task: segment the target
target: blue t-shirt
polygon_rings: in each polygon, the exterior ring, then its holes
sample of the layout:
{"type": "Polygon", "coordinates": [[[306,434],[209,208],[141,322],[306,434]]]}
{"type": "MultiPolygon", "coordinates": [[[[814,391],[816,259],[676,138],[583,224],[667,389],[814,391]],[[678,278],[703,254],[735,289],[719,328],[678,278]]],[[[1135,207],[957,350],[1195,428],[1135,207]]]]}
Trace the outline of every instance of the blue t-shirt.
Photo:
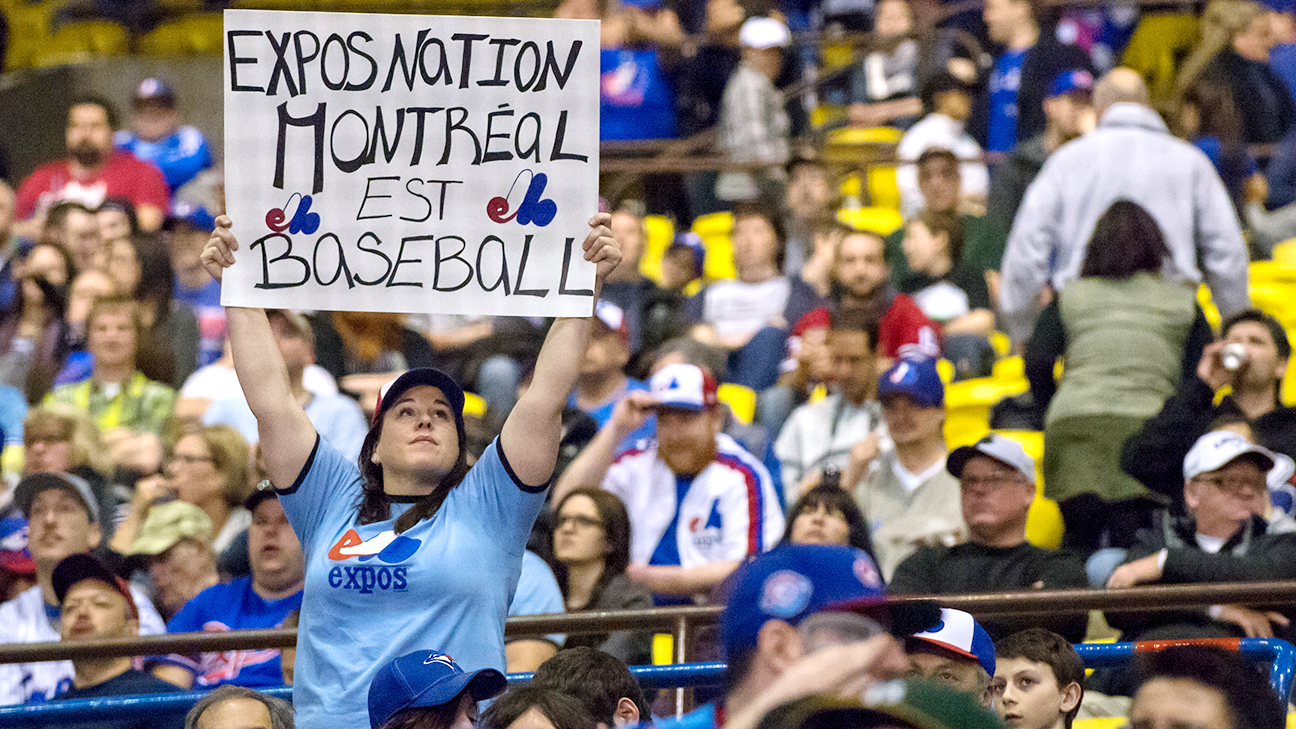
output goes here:
{"type": "MultiPolygon", "coordinates": [[[[520,574],[516,590],[508,611],[508,616],[517,616],[565,612],[565,604],[560,588],[551,568],[540,556],[528,550],[524,555],[520,574]]],[[[544,637],[560,648],[565,640],[564,634],[551,634],[544,637]]]]}
{"type": "MultiPolygon", "coordinates": [[[[273,602],[267,602],[256,593],[252,586],[252,578],[248,576],[208,588],[189,600],[167,625],[168,633],[195,632],[219,632],[235,630],[279,628],[291,612],[301,609],[302,592],[273,602]]],[[[248,687],[282,686],[283,680],[279,648],[198,654],[196,663],[189,657],[188,666],[195,671],[195,688],[229,684],[248,687]]]]}
{"type": "Polygon", "coordinates": [[[674,92],[661,66],[658,50],[603,49],[600,53],[600,139],[605,140],[627,140],[673,138],[675,134],[675,111],[674,92]]]}
{"type": "Polygon", "coordinates": [[[118,148],[130,152],[140,159],[155,164],[162,172],[172,193],[191,180],[200,172],[212,167],[212,156],[207,142],[201,132],[192,126],[183,126],[173,134],[156,142],[148,142],[140,139],[128,131],[120,131],[115,134],[114,140],[118,148]]]}
{"type": "Polygon", "coordinates": [[[418,649],[443,650],[468,672],[484,668],[505,669],[504,623],[518,581],[529,532],[544,502],[545,485],[534,487],[520,483],[506,462],[498,440],[491,443],[460,484],[451,490],[437,513],[397,536],[393,531],[395,521],[410,505],[393,502],[389,520],[360,525],[357,507],[363,494],[358,466],[319,438],[296,483],[280,492],[280,500],[305,552],[306,577],[296,658],[293,701],[300,729],[368,726],[367,696],[370,683],[378,669],[395,658],[418,649]]]}
{"type": "Polygon", "coordinates": [[[28,408],[26,399],[22,392],[16,388],[9,386],[0,386],[0,433],[2,437],[4,446],[15,445],[22,445],[24,441],[24,432],[23,427],[28,408]]]}
{"type": "Polygon", "coordinates": [[[1015,148],[1018,116],[1017,97],[1021,82],[1022,67],[1029,48],[1016,50],[1006,50],[996,61],[989,81],[989,111],[986,150],[992,152],[1008,152],[1015,148]]]}

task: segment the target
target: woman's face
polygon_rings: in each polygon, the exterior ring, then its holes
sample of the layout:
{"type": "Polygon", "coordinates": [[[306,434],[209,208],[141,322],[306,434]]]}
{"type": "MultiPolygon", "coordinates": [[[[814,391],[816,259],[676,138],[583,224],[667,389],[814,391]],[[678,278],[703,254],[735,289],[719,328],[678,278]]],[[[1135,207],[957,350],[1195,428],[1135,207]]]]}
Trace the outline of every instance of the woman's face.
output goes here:
{"type": "Polygon", "coordinates": [[[902,248],[911,269],[917,272],[927,272],[946,254],[947,242],[943,236],[935,236],[922,222],[914,221],[908,227],[902,243],[902,248]]]}
{"type": "Polygon", "coordinates": [[[805,509],[794,519],[790,542],[794,544],[840,545],[848,545],[850,528],[842,511],[821,502],[813,507],[805,509]]]}
{"type": "Polygon", "coordinates": [[[168,473],[178,499],[200,506],[221,498],[223,482],[220,472],[216,469],[210,450],[202,437],[198,435],[189,435],[182,438],[176,445],[168,464],[168,473]]]}
{"type": "Polygon", "coordinates": [[[29,304],[35,305],[44,304],[44,295],[34,281],[42,278],[52,284],[60,286],[67,284],[68,278],[67,262],[55,248],[47,245],[38,245],[30,251],[19,273],[22,280],[24,300],[29,304]]]}
{"type": "Polygon", "coordinates": [[[104,270],[115,283],[118,291],[124,294],[132,294],[138,285],[141,277],[141,266],[134,246],[128,238],[121,238],[109,242],[106,247],[108,254],[104,270]]]}
{"type": "Polygon", "coordinates": [[[414,478],[432,485],[453,469],[458,459],[459,445],[454,413],[449,401],[438,387],[419,385],[407,389],[383,415],[382,431],[370,460],[383,468],[385,479],[389,473],[399,474],[403,478],[414,478]]]}
{"type": "Polygon", "coordinates": [[[73,460],[73,450],[71,434],[71,428],[55,422],[47,422],[25,430],[24,443],[25,456],[24,473],[29,474],[47,472],[67,472],[77,465],[73,460]]]}
{"type": "Polygon", "coordinates": [[[589,496],[577,495],[569,498],[563,503],[556,519],[554,538],[554,554],[556,559],[564,563],[584,563],[603,560],[608,552],[608,548],[604,523],[595,503],[589,496]]]}
{"type": "Polygon", "coordinates": [[[129,239],[131,232],[131,227],[129,218],[123,210],[112,208],[106,208],[96,213],[97,220],[99,224],[101,238],[106,243],[112,243],[122,239],[129,239]]]}

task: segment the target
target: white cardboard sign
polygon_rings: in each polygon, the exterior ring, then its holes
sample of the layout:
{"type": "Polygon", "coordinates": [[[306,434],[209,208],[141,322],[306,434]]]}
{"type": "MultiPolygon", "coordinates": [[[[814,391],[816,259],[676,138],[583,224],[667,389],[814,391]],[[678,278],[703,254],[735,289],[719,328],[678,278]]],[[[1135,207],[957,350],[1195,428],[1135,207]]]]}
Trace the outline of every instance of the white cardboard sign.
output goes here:
{"type": "Polygon", "coordinates": [[[223,274],[223,305],[329,310],[544,316],[589,316],[593,307],[594,265],[583,261],[581,245],[597,207],[599,118],[599,38],[597,21],[230,10],[224,12],[225,177],[227,209],[240,243],[235,264],[223,274]]]}

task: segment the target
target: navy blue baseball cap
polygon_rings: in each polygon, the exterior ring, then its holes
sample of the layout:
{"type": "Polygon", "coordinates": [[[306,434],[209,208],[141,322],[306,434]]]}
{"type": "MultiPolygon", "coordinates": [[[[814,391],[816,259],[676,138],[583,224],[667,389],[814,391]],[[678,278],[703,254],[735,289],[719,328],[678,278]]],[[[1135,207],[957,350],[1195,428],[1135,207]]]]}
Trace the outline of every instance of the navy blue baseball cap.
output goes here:
{"type": "Polygon", "coordinates": [[[1092,92],[1095,82],[1093,74],[1086,70],[1080,69],[1074,69],[1060,72],[1051,83],[1045,98],[1052,98],[1075,92],[1088,94],[1092,92]]]}
{"type": "Polygon", "coordinates": [[[838,545],[786,545],[762,554],[739,568],[731,579],[728,597],[721,619],[721,636],[726,655],[732,657],[755,647],[760,629],[770,620],[781,620],[793,625],[817,612],[854,612],[876,619],[894,635],[908,636],[936,625],[941,618],[937,603],[926,601],[887,602],[882,578],[872,559],[862,550],[838,545]]]}
{"type": "Polygon", "coordinates": [[[929,358],[900,359],[883,373],[879,380],[877,395],[878,401],[884,401],[890,394],[905,394],[923,407],[939,407],[943,404],[944,388],[934,360],[929,358]]]}
{"type": "Polygon", "coordinates": [[[205,207],[181,201],[175,204],[164,222],[163,229],[167,231],[174,231],[184,227],[189,227],[197,231],[211,231],[215,226],[215,218],[205,207]]]}
{"type": "Polygon", "coordinates": [[[438,706],[453,700],[466,689],[475,701],[482,701],[498,695],[507,688],[507,680],[500,671],[489,668],[467,673],[448,655],[436,651],[420,650],[394,659],[379,670],[372,681],[368,695],[368,707],[371,729],[377,729],[399,712],[411,708],[438,706]]]}
{"type": "Polygon", "coordinates": [[[373,422],[377,423],[389,407],[399,400],[400,396],[413,387],[426,385],[439,389],[447,399],[455,416],[457,428],[463,429],[464,392],[458,383],[447,374],[434,368],[421,367],[408,370],[382,387],[374,411],[373,422]]]}

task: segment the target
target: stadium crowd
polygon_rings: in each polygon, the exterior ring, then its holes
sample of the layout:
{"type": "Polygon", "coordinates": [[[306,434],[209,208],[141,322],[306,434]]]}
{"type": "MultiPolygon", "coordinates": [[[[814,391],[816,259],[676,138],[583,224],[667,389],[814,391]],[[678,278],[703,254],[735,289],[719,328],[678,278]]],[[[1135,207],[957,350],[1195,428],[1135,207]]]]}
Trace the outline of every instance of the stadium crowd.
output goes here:
{"type": "MultiPolygon", "coordinates": [[[[1296,413],[1282,392],[1292,348],[1280,313],[1253,308],[1247,285],[1254,261],[1296,259],[1296,11],[1246,0],[1212,0],[1201,9],[1199,36],[1167,85],[1118,63],[1138,20],[1119,8],[1051,9],[1033,0],[986,0],[980,14],[954,13],[931,30],[913,1],[565,0],[555,17],[601,19],[603,141],[685,138],[714,128],[720,171],[652,174],[592,212],[582,251],[598,270],[593,316],[563,320],[222,308],[221,274],[243,251],[221,203],[219,152],[181,118],[176,90],[163,77],[143,80],[130,100],[79,96],[66,109],[66,154],[0,186],[0,644],[296,627],[297,648],[0,665],[0,705],[203,690],[184,726],[559,729],[627,727],[794,729],[831,726],[1070,729],[1077,717],[1128,716],[1134,728],[1275,729],[1288,704],[1234,651],[1178,646],[1087,675],[1073,644],[1090,639],[1292,638],[1292,604],[987,617],[939,607],[941,594],[1296,579],[1296,413]],[[625,667],[653,662],[652,630],[505,639],[505,616],[723,604],[719,629],[696,636],[690,655],[727,661],[725,685],[681,718],[653,702],[625,667]],[[864,214],[884,207],[827,154],[833,144],[881,126],[894,133],[894,225],[864,214]],[[1003,398],[974,438],[950,430],[951,393],[1016,367],[1028,385],[1003,398]],[[852,61],[822,82],[818,38],[851,37],[852,61]],[[680,233],[662,240],[648,216],[670,216],[680,233]],[[690,223],[721,219],[725,246],[690,223]],[[528,686],[509,689],[503,672],[535,672],[528,686]],[[257,691],[291,684],[292,704],[257,691]],[[1056,535],[1038,526],[1056,502],[1056,535]],[[886,602],[885,595],[930,596],[931,601],[886,602]]],[[[107,718],[94,727],[160,726],[152,720],[107,718]]]]}

